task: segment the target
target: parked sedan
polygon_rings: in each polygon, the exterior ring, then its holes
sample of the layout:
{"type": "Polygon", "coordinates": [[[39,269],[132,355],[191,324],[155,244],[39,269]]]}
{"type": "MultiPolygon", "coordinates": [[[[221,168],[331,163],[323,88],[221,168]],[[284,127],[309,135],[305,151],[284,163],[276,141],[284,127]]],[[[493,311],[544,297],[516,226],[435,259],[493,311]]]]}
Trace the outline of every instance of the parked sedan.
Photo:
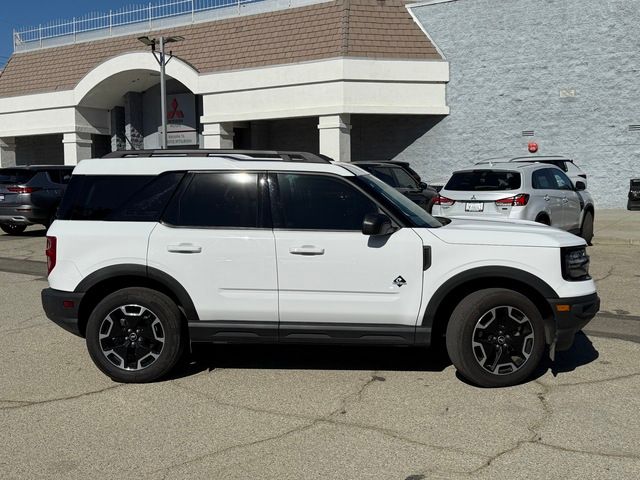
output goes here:
{"type": "Polygon", "coordinates": [[[431,188],[425,183],[420,180],[418,175],[415,171],[407,169],[402,162],[366,161],[356,161],[352,163],[362,168],[402,193],[425,210],[430,213],[437,194],[436,190],[431,188]]]}
{"type": "Polygon", "coordinates": [[[433,208],[433,215],[451,216],[465,216],[530,220],[559,228],[581,236],[590,244],[593,236],[594,204],[591,196],[585,189],[584,182],[578,181],[575,186],[561,169],[552,165],[537,163],[506,162],[456,171],[439,194],[433,208]]]}
{"type": "Polygon", "coordinates": [[[30,224],[41,224],[48,228],[53,219],[57,208],[72,174],[73,167],[63,166],[28,166],[24,167],[13,167],[0,169],[0,229],[11,235],[21,234],[30,224]]]}

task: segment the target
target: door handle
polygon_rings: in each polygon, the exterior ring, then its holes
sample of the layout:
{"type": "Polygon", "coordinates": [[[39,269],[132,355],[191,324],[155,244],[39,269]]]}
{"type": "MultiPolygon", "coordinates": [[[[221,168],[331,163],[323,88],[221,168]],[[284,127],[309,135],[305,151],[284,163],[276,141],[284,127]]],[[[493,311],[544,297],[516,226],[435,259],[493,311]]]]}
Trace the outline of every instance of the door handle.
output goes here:
{"type": "Polygon", "coordinates": [[[323,255],[325,252],[324,248],[317,247],[312,245],[305,245],[298,247],[293,247],[289,249],[289,252],[294,255],[312,256],[319,255],[323,255]]]}
{"type": "Polygon", "coordinates": [[[545,201],[550,201],[550,199],[549,195],[545,195],[544,198],[545,201]]]}
{"type": "Polygon", "coordinates": [[[563,197],[562,202],[563,203],[567,203],[570,201],[565,197],[563,197]]]}
{"type": "Polygon", "coordinates": [[[167,246],[167,251],[171,253],[176,253],[191,254],[202,253],[202,247],[200,246],[188,243],[182,243],[178,245],[171,245],[167,246]]]}

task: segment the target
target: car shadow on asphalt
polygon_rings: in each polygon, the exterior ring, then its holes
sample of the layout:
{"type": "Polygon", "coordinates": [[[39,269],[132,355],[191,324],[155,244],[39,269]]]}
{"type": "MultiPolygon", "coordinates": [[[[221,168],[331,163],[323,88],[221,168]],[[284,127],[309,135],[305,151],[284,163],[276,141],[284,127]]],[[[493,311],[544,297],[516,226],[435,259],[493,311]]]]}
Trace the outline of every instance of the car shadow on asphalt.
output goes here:
{"type": "Polygon", "coordinates": [[[571,372],[594,361],[599,358],[599,353],[587,335],[581,331],[576,334],[572,347],[568,350],[556,353],[555,361],[547,360],[546,371],[550,369],[554,376],[558,376],[559,374],[571,372]]]}
{"type": "Polygon", "coordinates": [[[186,355],[180,366],[174,370],[168,379],[176,379],[191,376],[204,371],[213,371],[217,369],[269,369],[292,370],[343,370],[440,372],[452,364],[446,354],[442,350],[413,347],[376,347],[354,346],[292,345],[219,345],[199,344],[193,346],[193,351],[186,355]]]}
{"type": "Polygon", "coordinates": [[[22,237],[42,237],[46,236],[47,229],[43,227],[41,228],[35,227],[27,230],[19,234],[14,235],[10,235],[0,231],[0,237],[4,237],[7,239],[18,239],[22,237]]]}

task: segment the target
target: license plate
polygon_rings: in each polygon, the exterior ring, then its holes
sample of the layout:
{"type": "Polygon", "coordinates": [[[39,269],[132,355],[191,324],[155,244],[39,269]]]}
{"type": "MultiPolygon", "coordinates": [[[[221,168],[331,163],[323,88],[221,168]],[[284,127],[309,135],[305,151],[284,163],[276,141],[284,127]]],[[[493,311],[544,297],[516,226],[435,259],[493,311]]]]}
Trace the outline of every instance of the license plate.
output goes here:
{"type": "Polygon", "coordinates": [[[465,207],[465,211],[468,212],[482,212],[484,209],[484,203],[482,202],[467,202],[465,207]]]}

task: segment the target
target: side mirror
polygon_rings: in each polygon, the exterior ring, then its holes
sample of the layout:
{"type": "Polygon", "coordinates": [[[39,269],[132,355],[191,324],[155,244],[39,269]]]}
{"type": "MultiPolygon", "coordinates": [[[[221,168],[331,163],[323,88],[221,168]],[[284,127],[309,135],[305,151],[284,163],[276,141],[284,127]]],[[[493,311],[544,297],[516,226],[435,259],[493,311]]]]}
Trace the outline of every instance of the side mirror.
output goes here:
{"type": "Polygon", "coordinates": [[[578,191],[582,191],[586,190],[586,186],[584,182],[581,181],[577,181],[575,185],[575,190],[578,191]]]}
{"type": "Polygon", "coordinates": [[[428,184],[424,182],[421,181],[419,185],[421,190],[424,190],[428,188],[428,184]]]}
{"type": "Polygon", "coordinates": [[[386,215],[378,213],[370,213],[365,216],[362,226],[362,234],[371,236],[382,235],[392,234],[395,230],[391,223],[390,218],[386,215]]]}

